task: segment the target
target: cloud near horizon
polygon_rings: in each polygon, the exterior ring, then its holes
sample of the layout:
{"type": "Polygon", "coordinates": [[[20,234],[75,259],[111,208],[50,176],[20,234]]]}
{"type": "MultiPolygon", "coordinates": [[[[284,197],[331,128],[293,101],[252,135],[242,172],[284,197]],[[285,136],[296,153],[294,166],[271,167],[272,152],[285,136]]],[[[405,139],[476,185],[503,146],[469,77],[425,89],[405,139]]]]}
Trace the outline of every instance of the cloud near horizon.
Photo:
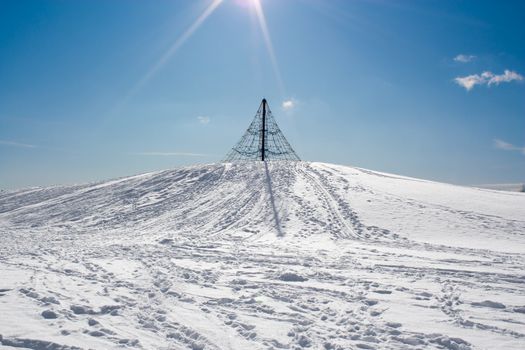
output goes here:
{"type": "Polygon", "coordinates": [[[22,143],[6,140],[0,140],[0,145],[4,145],[9,146],[23,148],[37,148],[37,146],[35,145],[30,144],[22,143]]]}
{"type": "Polygon", "coordinates": [[[498,149],[508,151],[517,151],[525,155],[525,147],[519,147],[502,140],[498,139],[494,139],[493,142],[495,148],[498,149]]]}
{"type": "Polygon", "coordinates": [[[467,63],[472,61],[477,58],[476,57],[475,55],[470,55],[460,54],[455,57],[454,58],[453,60],[457,62],[463,63],[467,63]]]}
{"type": "Polygon", "coordinates": [[[463,87],[468,91],[474,88],[475,85],[484,85],[489,86],[494,85],[498,85],[505,82],[519,81],[523,81],[523,76],[516,72],[515,71],[505,70],[503,74],[497,75],[489,71],[486,71],[480,74],[475,74],[463,77],[458,77],[454,78],[454,82],[459,85],[463,87]]]}

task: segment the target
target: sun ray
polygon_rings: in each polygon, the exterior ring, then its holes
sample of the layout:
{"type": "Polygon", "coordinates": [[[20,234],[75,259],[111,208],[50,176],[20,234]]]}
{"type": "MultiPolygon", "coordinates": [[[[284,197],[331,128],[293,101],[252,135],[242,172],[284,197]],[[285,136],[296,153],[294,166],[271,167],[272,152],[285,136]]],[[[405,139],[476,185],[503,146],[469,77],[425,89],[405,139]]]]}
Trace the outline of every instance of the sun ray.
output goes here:
{"type": "Polygon", "coordinates": [[[136,84],[132,87],[128,93],[115,108],[114,111],[120,110],[135,93],[136,93],[159,71],[180,48],[194,33],[203,23],[217,8],[224,0],[213,0],[204,11],[177,39],[164,53],[156,62],[136,84]]]}
{"type": "Polygon", "coordinates": [[[285,95],[285,90],[284,85],[274,50],[263,9],[260,0],[252,0],[256,15],[263,37],[271,62],[272,66],[279,88],[282,97],[286,96],[285,95]]]}
{"type": "Polygon", "coordinates": [[[224,0],[213,0],[212,2],[198,18],[193,23],[173,44],[161,57],[138,83],[137,86],[141,86],[154,76],[168,61],[176,52],[193,34],[202,24],[214,11],[224,0]]]}

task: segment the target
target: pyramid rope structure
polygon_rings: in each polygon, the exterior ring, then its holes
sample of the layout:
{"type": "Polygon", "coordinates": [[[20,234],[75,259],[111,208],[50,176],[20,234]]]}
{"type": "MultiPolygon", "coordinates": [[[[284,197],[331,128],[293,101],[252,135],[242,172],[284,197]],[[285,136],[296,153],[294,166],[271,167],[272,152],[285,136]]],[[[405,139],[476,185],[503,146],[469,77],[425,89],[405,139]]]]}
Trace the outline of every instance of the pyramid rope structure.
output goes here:
{"type": "Polygon", "coordinates": [[[255,116],[252,122],[245,133],[240,140],[225,157],[224,162],[253,161],[286,160],[297,161],[301,160],[286,139],[277,124],[268,106],[266,99],[263,99],[255,116]]]}

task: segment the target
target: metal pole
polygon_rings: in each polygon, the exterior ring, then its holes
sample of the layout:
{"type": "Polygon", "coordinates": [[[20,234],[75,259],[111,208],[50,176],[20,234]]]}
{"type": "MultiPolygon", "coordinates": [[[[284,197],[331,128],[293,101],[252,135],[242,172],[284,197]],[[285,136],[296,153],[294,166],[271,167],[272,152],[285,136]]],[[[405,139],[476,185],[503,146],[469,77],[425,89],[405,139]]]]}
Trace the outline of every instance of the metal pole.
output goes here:
{"type": "Polygon", "coordinates": [[[265,142],[266,122],[266,99],[263,99],[262,102],[263,106],[262,115],[262,146],[261,155],[262,161],[265,161],[265,142]]]}

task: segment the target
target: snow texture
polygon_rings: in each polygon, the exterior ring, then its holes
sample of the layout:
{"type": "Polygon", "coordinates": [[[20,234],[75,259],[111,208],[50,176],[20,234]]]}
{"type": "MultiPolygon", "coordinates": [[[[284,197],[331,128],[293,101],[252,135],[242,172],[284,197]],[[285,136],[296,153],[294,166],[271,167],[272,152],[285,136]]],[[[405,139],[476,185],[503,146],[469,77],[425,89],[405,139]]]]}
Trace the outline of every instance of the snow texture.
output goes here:
{"type": "Polygon", "coordinates": [[[252,162],[188,167],[91,184],[0,192],[0,348],[56,349],[404,349],[525,349],[525,194],[462,187],[335,165],[303,162],[252,162]]]}

